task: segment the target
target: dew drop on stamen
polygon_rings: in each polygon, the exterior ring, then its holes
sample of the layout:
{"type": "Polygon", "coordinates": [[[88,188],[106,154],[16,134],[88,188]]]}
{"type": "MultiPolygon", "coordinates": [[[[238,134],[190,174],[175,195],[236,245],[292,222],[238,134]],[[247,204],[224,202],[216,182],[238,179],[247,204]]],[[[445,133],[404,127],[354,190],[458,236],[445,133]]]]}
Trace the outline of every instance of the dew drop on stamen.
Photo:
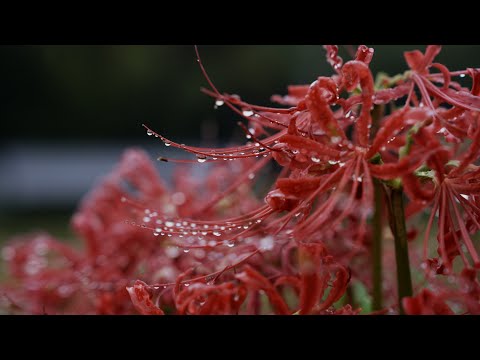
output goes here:
{"type": "Polygon", "coordinates": [[[207,161],[207,157],[206,156],[197,154],[196,157],[197,157],[197,161],[200,163],[203,163],[207,161]]]}
{"type": "Polygon", "coordinates": [[[146,215],[143,219],[143,222],[147,223],[151,221],[151,218],[147,216],[146,215]]]}
{"type": "Polygon", "coordinates": [[[153,134],[154,133],[150,130],[147,130],[147,134],[148,136],[152,136],[153,134]]]}
{"type": "Polygon", "coordinates": [[[311,161],[315,163],[319,163],[320,161],[320,159],[316,157],[312,156],[311,159],[311,161]]]}
{"type": "Polygon", "coordinates": [[[183,251],[185,253],[189,253],[190,249],[186,248],[184,248],[183,251]]]}
{"type": "Polygon", "coordinates": [[[460,74],[459,76],[462,78],[463,78],[467,75],[465,74],[460,74]]]}
{"type": "Polygon", "coordinates": [[[254,113],[253,111],[249,110],[245,110],[242,112],[245,117],[249,117],[253,115],[254,113]]]}
{"type": "Polygon", "coordinates": [[[251,173],[248,175],[248,179],[252,180],[253,178],[254,180],[255,174],[253,173],[251,173]]]}
{"type": "Polygon", "coordinates": [[[215,103],[214,107],[215,109],[223,105],[224,105],[224,101],[222,100],[216,100],[215,103]]]}
{"type": "Polygon", "coordinates": [[[172,221],[166,221],[165,224],[166,227],[172,227],[174,226],[174,222],[172,221]]]}
{"type": "Polygon", "coordinates": [[[171,143],[167,142],[164,142],[164,145],[167,147],[171,146],[171,143]]]}
{"type": "Polygon", "coordinates": [[[215,231],[212,233],[213,235],[219,237],[217,236],[221,236],[221,233],[217,231],[215,231]]]}

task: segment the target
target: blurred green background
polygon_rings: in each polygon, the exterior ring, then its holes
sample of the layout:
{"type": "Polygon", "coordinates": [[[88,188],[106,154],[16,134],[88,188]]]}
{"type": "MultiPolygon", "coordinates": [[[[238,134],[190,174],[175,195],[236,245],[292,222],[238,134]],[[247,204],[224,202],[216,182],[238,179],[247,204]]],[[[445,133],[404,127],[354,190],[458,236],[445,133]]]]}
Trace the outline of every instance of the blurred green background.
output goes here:
{"type": "MultiPolygon", "coordinates": [[[[140,124],[145,123],[162,133],[181,142],[228,141],[235,138],[237,117],[223,107],[217,110],[213,109],[213,100],[199,92],[199,88],[207,85],[197,65],[193,46],[2,46],[0,50],[0,125],[0,242],[17,233],[23,233],[37,229],[45,229],[58,236],[70,237],[68,220],[79,200],[98,177],[106,173],[118,159],[123,149],[129,146],[141,146],[149,149],[154,157],[161,145],[146,135],[140,124]]],[[[259,46],[217,46],[199,46],[203,62],[216,86],[222,91],[239,94],[249,102],[268,105],[271,94],[284,94],[288,84],[311,83],[318,75],[331,74],[332,70],[325,60],[325,52],[321,46],[259,46]]],[[[417,48],[423,51],[426,46],[392,46],[374,46],[375,54],[371,67],[374,72],[383,71],[393,75],[406,70],[402,52],[417,48]]],[[[444,47],[437,60],[453,70],[480,66],[480,46],[450,45],[444,47]]],[[[345,48],[341,48],[341,55],[346,60],[350,58],[345,48]]]]}

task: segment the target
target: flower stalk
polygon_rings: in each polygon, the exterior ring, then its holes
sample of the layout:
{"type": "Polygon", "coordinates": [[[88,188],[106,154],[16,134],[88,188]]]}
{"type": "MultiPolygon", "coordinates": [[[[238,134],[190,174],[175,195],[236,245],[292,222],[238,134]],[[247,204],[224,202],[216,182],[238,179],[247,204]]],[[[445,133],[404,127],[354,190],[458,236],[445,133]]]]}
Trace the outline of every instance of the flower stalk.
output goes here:
{"type": "Polygon", "coordinates": [[[405,314],[401,300],[406,297],[411,297],[413,292],[412,287],[411,274],[409,258],[407,235],[403,198],[403,191],[401,187],[397,188],[392,188],[390,194],[390,217],[391,227],[394,238],[397,275],[397,285],[399,310],[400,314],[405,314]]]}
{"type": "Polygon", "coordinates": [[[372,269],[373,291],[373,301],[372,306],[374,311],[382,308],[383,299],[382,290],[382,234],[383,236],[382,211],[383,198],[382,193],[382,184],[376,180],[374,182],[374,194],[375,208],[372,223],[373,228],[372,239],[372,269]]]}

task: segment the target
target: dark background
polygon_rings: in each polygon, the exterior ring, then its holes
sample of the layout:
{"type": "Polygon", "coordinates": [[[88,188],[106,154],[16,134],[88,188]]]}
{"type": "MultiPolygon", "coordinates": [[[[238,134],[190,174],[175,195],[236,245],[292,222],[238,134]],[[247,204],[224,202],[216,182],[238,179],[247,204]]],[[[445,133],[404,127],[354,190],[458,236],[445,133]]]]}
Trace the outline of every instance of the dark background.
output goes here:
{"type": "MultiPolygon", "coordinates": [[[[140,124],[145,123],[170,138],[192,144],[234,141],[238,135],[235,124],[238,119],[224,107],[213,110],[214,101],[198,90],[207,84],[198,68],[193,46],[1,46],[0,54],[0,242],[15,234],[43,228],[56,235],[69,237],[68,220],[77,203],[99,177],[109,171],[127,146],[141,146],[151,153],[153,159],[167,150],[147,134],[140,124]]],[[[247,101],[268,106],[271,94],[284,94],[288,84],[311,83],[317,76],[331,74],[332,70],[325,60],[325,52],[321,46],[199,46],[202,59],[212,79],[220,91],[239,94],[247,101]]],[[[383,46],[375,46],[375,55],[371,65],[373,72],[383,71],[393,75],[407,70],[402,51],[418,48],[423,51],[425,46],[383,46]]],[[[480,66],[480,46],[445,46],[437,60],[453,70],[480,66]]],[[[157,165],[168,177],[169,168],[162,164],[157,165]]],[[[341,54],[345,60],[349,59],[346,49],[342,47],[341,54]]]]}

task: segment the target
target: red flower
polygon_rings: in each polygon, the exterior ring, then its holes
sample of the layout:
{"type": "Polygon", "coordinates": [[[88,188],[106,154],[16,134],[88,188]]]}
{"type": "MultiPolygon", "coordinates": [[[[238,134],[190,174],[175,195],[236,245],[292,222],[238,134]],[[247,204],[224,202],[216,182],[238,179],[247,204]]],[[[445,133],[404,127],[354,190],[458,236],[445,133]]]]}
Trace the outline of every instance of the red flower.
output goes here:
{"type": "MultiPolygon", "coordinates": [[[[369,67],[374,50],[360,45],[353,60],[344,62],[335,46],[326,46],[327,58],[335,73],[331,76],[320,76],[312,84],[289,86],[287,96],[273,96],[272,100],[287,107],[266,107],[249,104],[238,96],[220,93],[198,60],[211,90],[202,90],[214,98],[217,106],[227,106],[245,122],[238,122],[248,140],[245,145],[216,149],[189,146],[172,141],[145,126],[147,133],[168,145],[195,155],[196,159],[178,160],[160,157],[163,162],[200,163],[208,169],[205,178],[193,177],[186,166],[178,166],[170,189],[161,179],[147,155],[138,150],[128,150],[118,166],[86,197],[72,221],[73,227],[86,244],[83,250],[75,250],[45,235],[37,235],[14,242],[3,250],[12,276],[3,289],[13,309],[34,313],[47,313],[158,314],[357,314],[362,310],[351,304],[339,303],[351,282],[372,286],[369,248],[375,238],[369,222],[375,209],[382,236],[382,211],[394,208],[382,203],[387,197],[374,200],[374,181],[392,191],[402,190],[409,202],[405,211],[407,218],[430,209],[424,244],[426,286],[395,304],[392,299],[393,284],[380,285],[390,306],[402,305],[409,314],[479,313],[480,286],[476,277],[480,263],[472,235],[480,229],[480,190],[478,161],[480,150],[480,74],[474,69],[451,72],[443,65],[433,62],[441,47],[429,46],[424,54],[416,50],[405,54],[410,70],[395,78],[379,77],[376,83],[369,67]],[[252,185],[272,158],[282,169],[262,201],[256,198],[252,185]],[[438,258],[428,259],[427,247],[434,219],[438,213],[438,258]],[[471,89],[462,88],[452,77],[468,75],[474,80],[471,89]],[[459,255],[464,264],[459,276],[454,270],[454,261],[459,255]],[[458,283],[458,288],[449,283],[452,279],[458,283]]],[[[393,252],[388,249],[383,252],[385,266],[393,273],[393,252]]],[[[417,230],[404,227],[402,237],[414,241],[417,230]]],[[[391,231],[400,237],[395,219],[390,212],[391,231]]]]}

